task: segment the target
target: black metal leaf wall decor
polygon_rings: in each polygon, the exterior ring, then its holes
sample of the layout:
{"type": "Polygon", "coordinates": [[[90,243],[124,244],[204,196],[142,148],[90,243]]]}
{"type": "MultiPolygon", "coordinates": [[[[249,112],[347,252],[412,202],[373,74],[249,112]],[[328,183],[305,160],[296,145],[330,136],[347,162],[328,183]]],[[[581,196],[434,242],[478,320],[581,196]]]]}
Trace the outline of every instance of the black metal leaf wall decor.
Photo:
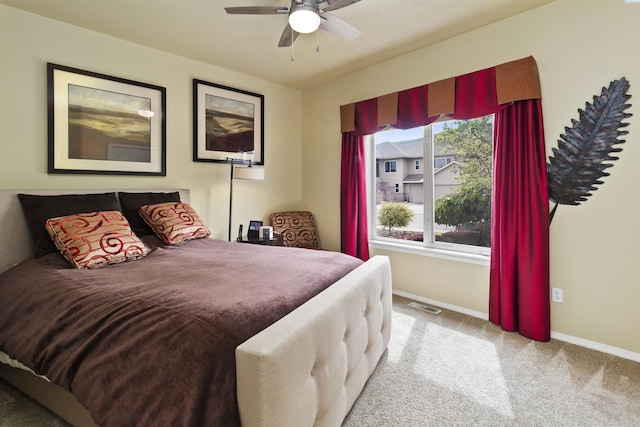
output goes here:
{"type": "Polygon", "coordinates": [[[619,130],[629,125],[621,121],[633,115],[624,111],[632,105],[625,102],[632,96],[626,94],[629,87],[628,81],[623,76],[621,79],[612,81],[607,89],[603,86],[601,96],[593,96],[593,104],[586,103],[585,110],[579,109],[579,121],[572,118],[572,128],[565,127],[565,133],[560,135],[557,148],[553,149],[547,168],[549,197],[555,204],[550,214],[551,221],[559,204],[579,205],[604,182],[599,179],[611,175],[604,170],[614,165],[608,163],[619,159],[611,154],[621,152],[622,148],[613,146],[626,142],[620,136],[628,134],[627,130],[619,130]]]}

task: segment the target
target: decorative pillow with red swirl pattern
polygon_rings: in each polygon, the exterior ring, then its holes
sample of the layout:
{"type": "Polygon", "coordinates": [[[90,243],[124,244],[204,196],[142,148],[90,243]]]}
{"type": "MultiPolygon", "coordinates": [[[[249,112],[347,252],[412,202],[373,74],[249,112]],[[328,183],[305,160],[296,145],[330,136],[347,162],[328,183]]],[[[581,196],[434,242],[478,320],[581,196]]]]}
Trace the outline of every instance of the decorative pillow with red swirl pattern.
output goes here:
{"type": "Polygon", "coordinates": [[[180,202],[167,202],[150,205],[144,205],[139,209],[139,213],[145,221],[153,230],[160,239],[167,245],[175,245],[188,240],[204,238],[210,236],[211,232],[204,224],[196,212],[189,204],[180,202]]]}
{"type": "Polygon", "coordinates": [[[45,228],[60,252],[70,263],[74,267],[78,269],[95,269],[109,264],[113,264],[140,259],[150,251],[132,231],[128,222],[120,211],[105,211],[103,212],[83,213],[48,219],[45,224],[45,228]]]}

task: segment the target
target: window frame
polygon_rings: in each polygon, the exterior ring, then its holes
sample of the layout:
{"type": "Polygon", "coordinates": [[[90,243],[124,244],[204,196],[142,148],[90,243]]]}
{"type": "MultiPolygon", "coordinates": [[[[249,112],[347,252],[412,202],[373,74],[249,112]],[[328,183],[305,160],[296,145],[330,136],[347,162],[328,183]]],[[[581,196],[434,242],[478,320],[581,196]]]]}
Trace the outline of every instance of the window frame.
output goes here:
{"type": "Polygon", "coordinates": [[[455,158],[456,157],[447,155],[447,156],[438,157],[434,157],[434,170],[440,169],[447,166],[448,165],[454,161],[455,161],[455,158]],[[437,160],[445,160],[446,162],[444,166],[437,167],[437,163],[436,165],[437,160]]]}
{"type": "MultiPolygon", "coordinates": [[[[425,177],[424,182],[424,205],[423,242],[419,242],[378,236],[376,232],[377,219],[376,188],[376,158],[375,135],[369,135],[365,136],[367,174],[367,199],[369,230],[369,244],[372,248],[376,248],[393,251],[475,264],[488,266],[490,261],[490,248],[454,243],[435,241],[433,229],[434,203],[433,199],[435,190],[433,176],[436,169],[432,146],[433,140],[432,125],[423,126],[423,173],[425,177]],[[430,213],[426,211],[430,205],[430,213]]],[[[450,121],[451,119],[444,117],[436,122],[450,121]]]]}
{"type": "Polygon", "coordinates": [[[384,160],[384,167],[385,173],[397,173],[397,161],[395,160],[384,160]]]}

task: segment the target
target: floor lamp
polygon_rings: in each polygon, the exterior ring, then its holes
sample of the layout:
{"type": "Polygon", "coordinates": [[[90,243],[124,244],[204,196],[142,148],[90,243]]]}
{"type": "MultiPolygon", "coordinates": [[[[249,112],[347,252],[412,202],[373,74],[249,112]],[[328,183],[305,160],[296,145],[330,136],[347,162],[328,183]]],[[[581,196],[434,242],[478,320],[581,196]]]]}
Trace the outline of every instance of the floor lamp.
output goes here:
{"type": "Polygon", "coordinates": [[[246,161],[227,157],[227,162],[230,162],[231,167],[230,174],[229,210],[228,240],[231,241],[232,229],[232,209],[233,187],[233,183],[234,179],[253,180],[264,180],[264,168],[253,167],[250,159],[248,162],[248,166],[239,166],[234,163],[236,162],[246,164],[246,161]]]}

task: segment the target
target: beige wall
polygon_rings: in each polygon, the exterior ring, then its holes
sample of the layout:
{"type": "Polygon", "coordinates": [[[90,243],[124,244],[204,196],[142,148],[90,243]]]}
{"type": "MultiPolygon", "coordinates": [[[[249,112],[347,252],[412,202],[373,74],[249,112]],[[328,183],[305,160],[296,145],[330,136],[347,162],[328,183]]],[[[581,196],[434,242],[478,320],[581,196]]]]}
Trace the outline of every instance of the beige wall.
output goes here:
{"type": "Polygon", "coordinates": [[[229,164],[192,162],[192,79],[196,78],[265,95],[265,182],[238,181],[234,182],[234,231],[239,223],[247,224],[250,219],[266,219],[271,210],[299,206],[301,201],[301,95],[300,91],[130,43],[114,38],[0,5],[0,188],[43,189],[100,188],[187,188],[191,190],[191,202],[217,238],[227,239],[229,191],[229,164]],[[167,177],[69,175],[47,175],[47,109],[46,62],[53,63],[166,87],[167,93],[167,177]]]}
{"type": "MultiPolygon", "coordinates": [[[[580,108],[612,80],[625,76],[631,83],[630,94],[635,94],[640,84],[640,4],[627,4],[622,0],[558,0],[553,3],[473,32],[344,76],[303,92],[303,204],[317,214],[324,243],[330,247],[339,248],[339,188],[340,162],[339,105],[364,99],[484,68],[531,55],[536,58],[541,78],[547,150],[550,154],[565,126],[570,126],[580,108]]],[[[602,186],[583,205],[575,207],[560,206],[551,227],[551,286],[564,288],[564,304],[551,304],[552,328],[557,337],[563,335],[629,352],[636,358],[640,352],[640,250],[640,199],[637,186],[640,181],[640,100],[632,98],[631,119],[624,149],[602,186]]],[[[373,250],[391,256],[395,289],[467,309],[487,313],[489,267],[379,250],[373,250]]]]}

